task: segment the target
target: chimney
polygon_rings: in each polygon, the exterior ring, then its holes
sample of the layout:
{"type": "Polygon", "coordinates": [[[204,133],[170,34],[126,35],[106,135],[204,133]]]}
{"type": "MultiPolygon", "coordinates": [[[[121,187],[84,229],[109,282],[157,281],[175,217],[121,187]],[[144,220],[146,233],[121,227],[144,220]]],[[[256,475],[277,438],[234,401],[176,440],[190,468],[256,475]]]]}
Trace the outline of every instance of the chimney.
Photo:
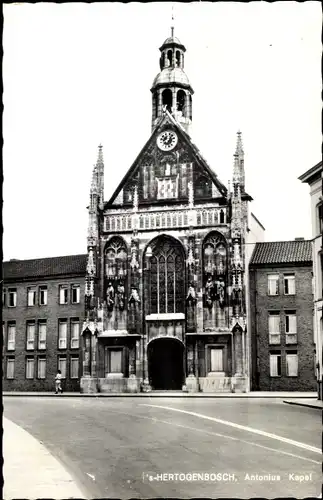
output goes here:
{"type": "Polygon", "coordinates": [[[295,241],[304,241],[304,237],[297,237],[296,236],[295,241]]]}

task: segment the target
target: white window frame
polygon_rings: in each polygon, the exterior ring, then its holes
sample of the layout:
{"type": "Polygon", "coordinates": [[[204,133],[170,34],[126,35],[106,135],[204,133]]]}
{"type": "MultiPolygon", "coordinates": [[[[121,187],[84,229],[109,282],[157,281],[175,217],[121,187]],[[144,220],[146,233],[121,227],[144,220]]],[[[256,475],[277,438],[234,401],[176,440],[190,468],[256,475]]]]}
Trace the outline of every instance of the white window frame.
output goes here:
{"type": "Polygon", "coordinates": [[[62,379],[66,379],[67,369],[67,360],[66,356],[59,356],[58,359],[58,368],[61,372],[62,379]]]}
{"type": "Polygon", "coordinates": [[[269,344],[272,345],[276,345],[281,343],[280,322],[280,315],[279,311],[269,311],[268,318],[268,324],[269,340],[269,344]],[[278,325],[277,322],[272,320],[272,318],[278,318],[278,325]]]}
{"type": "Polygon", "coordinates": [[[7,328],[7,350],[9,351],[13,351],[15,350],[16,330],[16,324],[14,323],[9,323],[8,321],[7,328]],[[12,331],[13,333],[13,334],[11,333],[12,331]]]}
{"type": "Polygon", "coordinates": [[[7,358],[6,369],[6,379],[14,379],[15,369],[15,358],[7,358]],[[12,371],[10,372],[9,366],[10,367],[12,371]]]}
{"type": "Polygon", "coordinates": [[[36,326],[34,321],[29,321],[27,322],[26,331],[26,350],[34,350],[35,348],[35,334],[36,326]],[[32,330],[33,335],[30,335],[30,333],[32,330]],[[30,328],[33,327],[33,329],[30,328]]]}
{"type": "Polygon", "coordinates": [[[70,359],[70,378],[73,379],[78,379],[79,377],[79,356],[71,356],[70,359]],[[76,376],[74,370],[75,366],[74,365],[77,361],[77,374],[76,376]]]}
{"type": "Polygon", "coordinates": [[[27,306],[30,307],[35,306],[36,304],[36,295],[37,291],[36,287],[28,287],[27,292],[27,306]]]}
{"type": "Polygon", "coordinates": [[[293,344],[297,343],[297,316],[296,311],[290,312],[289,311],[285,311],[285,334],[286,344],[293,344]],[[292,322],[291,318],[294,318],[292,322]]]}
{"type": "Polygon", "coordinates": [[[298,377],[298,354],[296,353],[288,353],[287,351],[286,356],[286,376],[289,377],[298,377]],[[290,365],[289,360],[291,361],[292,359],[297,361],[296,362],[294,368],[295,368],[293,373],[290,373],[290,365]]]}
{"type": "Polygon", "coordinates": [[[80,302],[80,285],[78,284],[73,284],[71,288],[71,300],[72,304],[79,304],[80,302]],[[76,292],[76,300],[74,300],[74,296],[73,298],[74,292],[76,292]]]}
{"type": "Polygon", "coordinates": [[[47,305],[48,299],[48,290],[46,285],[43,285],[39,287],[39,305],[42,306],[47,305]]]}
{"type": "Polygon", "coordinates": [[[289,273],[291,274],[286,273],[285,275],[284,273],[284,295],[295,295],[296,293],[295,274],[289,273]],[[287,287],[287,292],[286,290],[287,287]]]}
{"type": "Polygon", "coordinates": [[[71,322],[71,329],[70,348],[73,349],[78,349],[80,344],[80,324],[78,319],[72,319],[71,322]],[[74,336],[74,329],[77,324],[77,336],[74,336]]]}
{"type": "Polygon", "coordinates": [[[40,357],[38,357],[37,360],[37,379],[41,379],[42,380],[46,379],[46,358],[40,357]],[[44,369],[42,374],[42,372],[41,367],[43,363],[44,369]]]}
{"type": "Polygon", "coordinates": [[[269,356],[269,361],[270,377],[277,378],[281,377],[281,353],[270,353],[269,356]],[[278,367],[279,365],[278,360],[280,357],[280,374],[279,371],[278,367]]]}
{"type": "Polygon", "coordinates": [[[277,273],[273,274],[268,274],[267,277],[267,294],[270,296],[278,296],[279,294],[279,274],[275,274],[277,273]],[[275,288],[275,293],[272,293],[274,286],[270,284],[272,283],[274,282],[276,283],[275,288]]]}
{"type": "Polygon", "coordinates": [[[35,375],[35,362],[34,358],[28,358],[27,356],[26,361],[26,379],[30,380],[34,379],[35,375]],[[32,366],[32,376],[29,376],[30,369],[27,367],[32,366]]]}
{"type": "Polygon", "coordinates": [[[59,290],[59,301],[60,305],[63,305],[68,304],[68,286],[66,285],[60,285],[59,290]]]}
{"type": "Polygon", "coordinates": [[[16,307],[17,305],[17,289],[15,288],[9,288],[8,291],[8,307],[16,307]],[[13,303],[12,305],[10,304],[11,300],[11,296],[13,299],[13,303]]]}
{"type": "Polygon", "coordinates": [[[67,331],[68,325],[67,320],[61,320],[59,321],[58,332],[58,349],[66,349],[67,347],[67,331]],[[65,325],[65,336],[63,336],[61,335],[62,331],[61,326],[65,325]]]}
{"type": "Polygon", "coordinates": [[[47,337],[47,322],[44,320],[38,322],[38,349],[40,350],[44,350],[46,349],[47,337]]]}

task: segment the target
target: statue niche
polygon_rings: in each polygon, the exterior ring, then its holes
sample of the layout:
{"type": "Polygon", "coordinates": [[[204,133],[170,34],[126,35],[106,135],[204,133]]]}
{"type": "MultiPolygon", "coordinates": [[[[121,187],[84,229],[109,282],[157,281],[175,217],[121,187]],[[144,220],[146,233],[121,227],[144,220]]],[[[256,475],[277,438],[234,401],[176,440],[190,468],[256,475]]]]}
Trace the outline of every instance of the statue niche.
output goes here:
{"type": "Polygon", "coordinates": [[[227,326],[227,313],[226,309],[227,301],[227,247],[226,242],[223,236],[216,233],[213,233],[206,238],[203,247],[203,273],[204,291],[203,298],[204,320],[204,330],[210,330],[227,326]]]}
{"type": "Polygon", "coordinates": [[[132,285],[130,296],[128,301],[128,305],[129,323],[128,321],[129,329],[130,333],[136,333],[137,331],[137,326],[139,318],[138,317],[140,305],[140,299],[138,291],[136,287],[132,285]]]}
{"type": "Polygon", "coordinates": [[[186,299],[186,311],[187,331],[190,332],[195,332],[196,330],[196,303],[197,301],[196,296],[196,292],[193,283],[189,283],[188,291],[186,299]]]}
{"type": "Polygon", "coordinates": [[[126,301],[126,288],[127,266],[127,250],[125,242],[120,237],[113,237],[108,243],[105,252],[105,302],[107,314],[106,315],[106,324],[103,326],[108,330],[121,330],[126,329],[127,320],[126,301]]]}

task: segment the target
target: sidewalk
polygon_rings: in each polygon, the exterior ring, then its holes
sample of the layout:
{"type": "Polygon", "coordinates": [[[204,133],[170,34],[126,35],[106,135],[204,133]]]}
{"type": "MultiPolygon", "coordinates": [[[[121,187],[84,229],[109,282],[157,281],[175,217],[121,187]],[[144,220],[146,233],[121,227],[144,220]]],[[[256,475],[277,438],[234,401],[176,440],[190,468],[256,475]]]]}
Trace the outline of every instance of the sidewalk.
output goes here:
{"type": "Polygon", "coordinates": [[[3,416],[3,451],[4,463],[3,467],[4,487],[2,498],[8,500],[20,498],[36,499],[39,498],[79,498],[87,498],[84,494],[78,487],[75,482],[62,465],[49,452],[44,446],[26,431],[3,416]]]}
{"type": "Polygon", "coordinates": [[[128,397],[132,398],[136,397],[143,398],[220,398],[250,398],[248,399],[261,398],[298,399],[307,399],[316,400],[317,396],[317,392],[262,392],[254,391],[247,393],[187,393],[179,391],[153,391],[146,393],[97,393],[91,394],[76,392],[65,392],[61,395],[55,395],[54,392],[8,392],[4,391],[2,396],[15,397],[82,397],[80,398],[89,397],[128,397]]]}
{"type": "Polygon", "coordinates": [[[293,405],[308,407],[314,408],[323,409],[323,402],[313,398],[314,399],[292,399],[284,400],[284,404],[285,403],[293,405]]]}

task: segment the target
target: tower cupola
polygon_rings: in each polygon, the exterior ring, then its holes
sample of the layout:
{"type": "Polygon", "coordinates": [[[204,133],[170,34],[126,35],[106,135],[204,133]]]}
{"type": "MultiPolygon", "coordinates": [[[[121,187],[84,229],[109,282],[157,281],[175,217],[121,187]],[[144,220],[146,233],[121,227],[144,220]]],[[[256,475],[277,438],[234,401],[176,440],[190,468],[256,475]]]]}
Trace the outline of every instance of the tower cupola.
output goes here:
{"type": "Polygon", "coordinates": [[[159,49],[161,53],[160,60],[160,71],[154,80],[151,90],[152,94],[152,130],[154,129],[160,118],[163,114],[164,109],[167,109],[172,115],[185,129],[188,133],[192,120],[192,96],[194,92],[191,86],[188,78],[184,70],[184,55],[186,51],[185,46],[181,44],[180,40],[174,36],[174,29],[172,26],[171,31],[171,36],[167,38],[159,49]]]}

